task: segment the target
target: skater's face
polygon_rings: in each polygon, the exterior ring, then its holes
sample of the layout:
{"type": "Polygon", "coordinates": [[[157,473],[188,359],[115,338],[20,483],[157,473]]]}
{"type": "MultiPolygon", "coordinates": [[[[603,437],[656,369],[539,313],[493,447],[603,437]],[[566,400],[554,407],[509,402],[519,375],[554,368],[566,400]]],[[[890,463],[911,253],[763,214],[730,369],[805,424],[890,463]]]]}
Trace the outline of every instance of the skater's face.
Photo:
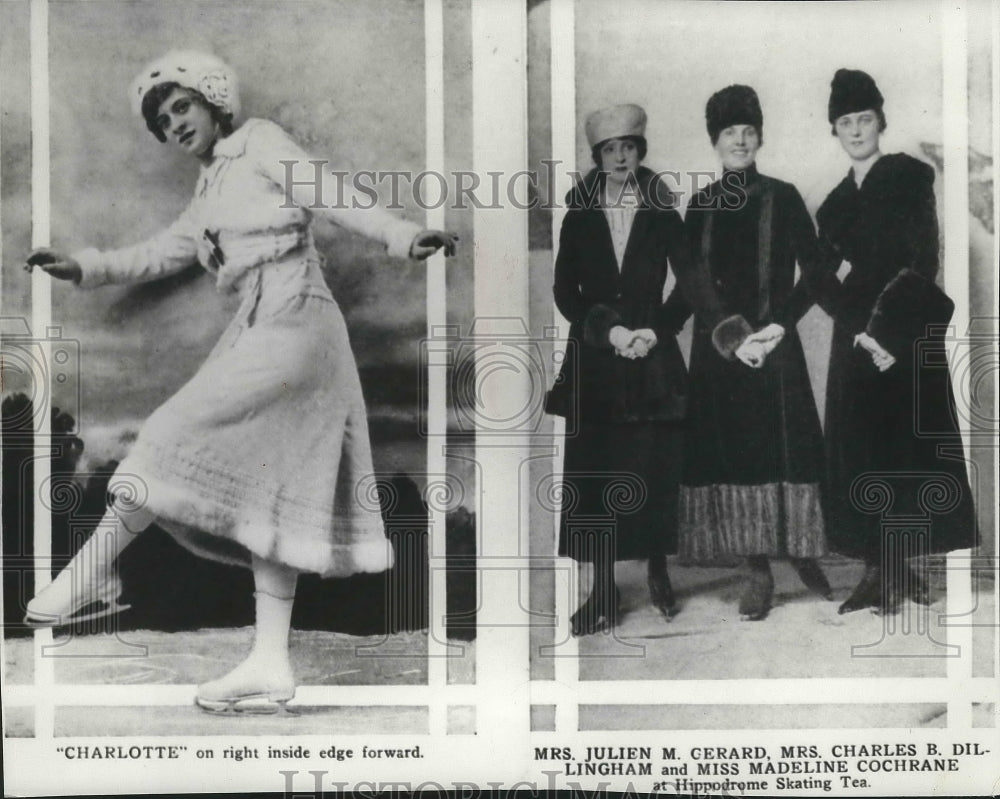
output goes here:
{"type": "Polygon", "coordinates": [[[878,114],[873,110],[865,110],[858,112],[846,114],[836,119],[834,125],[835,132],[843,148],[852,160],[863,161],[878,152],[881,126],[878,114]]]}
{"type": "Polygon", "coordinates": [[[171,145],[184,153],[204,160],[210,158],[215,143],[219,135],[219,128],[209,108],[182,87],[176,87],[161,104],[157,112],[156,125],[171,145]]]}
{"type": "Polygon", "coordinates": [[[600,150],[601,168],[607,175],[607,182],[621,188],[630,178],[634,178],[640,162],[639,152],[637,144],[630,139],[620,138],[612,138],[603,143],[600,150]]]}
{"type": "Polygon", "coordinates": [[[760,136],[755,126],[744,124],[737,124],[723,129],[719,134],[715,146],[718,155],[724,168],[731,170],[745,170],[753,164],[760,146],[760,136]]]}

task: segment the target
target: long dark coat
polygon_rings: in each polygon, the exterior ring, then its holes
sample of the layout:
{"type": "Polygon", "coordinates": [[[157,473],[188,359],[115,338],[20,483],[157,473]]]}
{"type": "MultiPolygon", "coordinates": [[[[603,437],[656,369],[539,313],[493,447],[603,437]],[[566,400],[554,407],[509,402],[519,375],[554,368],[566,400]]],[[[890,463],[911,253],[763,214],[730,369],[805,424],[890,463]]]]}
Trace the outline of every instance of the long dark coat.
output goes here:
{"type": "Polygon", "coordinates": [[[783,325],[786,334],[759,370],[719,353],[720,338],[713,317],[696,308],[690,367],[690,399],[681,505],[681,551],[687,560],[706,560],[735,555],[789,555],[804,557],[823,555],[826,547],[819,488],[823,472],[822,433],[801,344],[795,325],[813,302],[803,290],[796,291],[796,262],[805,274],[822,268],[812,220],[794,185],[760,175],[754,166],[744,172],[730,172],[693,197],[684,220],[699,270],[710,278],[726,314],[741,316],[755,330],[774,322],[783,325]]]}
{"type": "Polygon", "coordinates": [[[675,337],[689,313],[678,288],[664,301],[662,296],[670,264],[681,286],[689,287],[693,277],[683,224],[666,186],[649,170],[642,167],[637,174],[642,202],[635,215],[620,272],[606,215],[599,204],[604,180],[595,169],[566,197],[569,208],[562,225],[555,269],[554,295],[558,309],[570,322],[568,354],[549,398],[549,411],[567,417],[564,470],[565,489],[559,546],[560,554],[593,561],[597,546],[611,546],[617,559],[642,558],[676,548],[677,489],[681,462],[681,423],[687,408],[686,367],[675,337]],[[631,360],[617,356],[609,340],[610,329],[619,324],[631,329],[652,328],[659,341],[647,357],[631,360]]]}
{"type": "Polygon", "coordinates": [[[878,158],[858,189],[851,172],[828,196],[817,213],[820,241],[835,267],[844,260],[852,266],[842,284],[828,270],[812,291],[834,322],[826,404],[826,465],[825,496],[832,548],[846,554],[875,558],[895,517],[908,515],[911,532],[921,530],[924,551],[944,551],[974,546],[977,540],[973,505],[956,422],[955,404],[944,350],[943,327],[950,319],[954,304],[933,284],[939,267],[938,228],[931,167],[902,153],[878,158]],[[896,358],[896,364],[883,373],[878,372],[867,353],[853,344],[856,333],[866,331],[896,358]]]}

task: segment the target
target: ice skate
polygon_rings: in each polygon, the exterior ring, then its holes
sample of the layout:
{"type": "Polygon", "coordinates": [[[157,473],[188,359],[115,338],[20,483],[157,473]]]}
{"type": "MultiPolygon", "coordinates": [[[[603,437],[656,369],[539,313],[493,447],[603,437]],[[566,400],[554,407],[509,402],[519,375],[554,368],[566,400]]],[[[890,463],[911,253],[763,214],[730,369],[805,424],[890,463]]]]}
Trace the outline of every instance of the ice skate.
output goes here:
{"type": "Polygon", "coordinates": [[[619,589],[615,586],[613,602],[607,601],[608,593],[604,591],[593,591],[586,601],[571,616],[571,632],[574,637],[580,637],[600,632],[606,632],[616,625],[620,611],[621,597],[619,589]]]}
{"type": "MultiPolygon", "coordinates": [[[[288,652],[288,640],[291,614],[294,600],[294,596],[277,596],[259,588],[255,593],[256,615],[254,644],[248,657],[234,669],[222,677],[200,685],[197,690],[195,704],[206,712],[218,714],[243,714],[266,715],[293,713],[286,706],[295,696],[295,680],[288,652]]],[[[277,579],[273,570],[278,569],[278,578],[282,568],[254,558],[255,579],[258,585],[269,575],[272,581],[277,579]]],[[[295,577],[293,573],[290,584],[284,587],[293,593],[295,577]]]]}
{"type": "Polygon", "coordinates": [[[880,606],[882,599],[882,589],[881,570],[878,564],[867,563],[863,576],[850,595],[839,607],[838,612],[840,615],[866,608],[876,608],[880,606]]]}
{"type": "Polygon", "coordinates": [[[873,613],[878,616],[895,615],[900,611],[902,601],[906,598],[904,587],[897,576],[893,576],[881,582],[877,596],[878,600],[872,609],[873,613]]]}
{"type": "Polygon", "coordinates": [[[814,593],[829,601],[834,600],[833,592],[825,575],[815,558],[791,558],[791,562],[802,583],[814,593]]]}
{"type": "Polygon", "coordinates": [[[742,620],[749,621],[764,620],[770,611],[774,588],[774,582],[767,557],[751,556],[748,560],[749,570],[739,602],[739,612],[742,620]]]}
{"type": "Polygon", "coordinates": [[[651,602],[654,608],[669,622],[679,611],[669,577],[664,562],[654,566],[654,559],[650,559],[647,577],[647,583],[651,602]]]}
{"type": "Polygon", "coordinates": [[[98,529],[88,540],[72,560],[53,581],[29,602],[24,620],[25,625],[34,629],[61,626],[113,616],[131,607],[120,602],[121,583],[112,563],[118,554],[98,529]]]}
{"type": "Polygon", "coordinates": [[[921,605],[930,605],[932,601],[929,586],[924,576],[926,569],[915,569],[911,567],[907,567],[904,576],[904,583],[905,589],[902,593],[914,602],[921,605]]]}
{"type": "Polygon", "coordinates": [[[199,708],[213,714],[237,714],[258,715],[295,714],[286,706],[295,696],[294,678],[289,664],[271,664],[259,662],[255,659],[249,658],[225,676],[198,686],[195,702],[199,708]]]}

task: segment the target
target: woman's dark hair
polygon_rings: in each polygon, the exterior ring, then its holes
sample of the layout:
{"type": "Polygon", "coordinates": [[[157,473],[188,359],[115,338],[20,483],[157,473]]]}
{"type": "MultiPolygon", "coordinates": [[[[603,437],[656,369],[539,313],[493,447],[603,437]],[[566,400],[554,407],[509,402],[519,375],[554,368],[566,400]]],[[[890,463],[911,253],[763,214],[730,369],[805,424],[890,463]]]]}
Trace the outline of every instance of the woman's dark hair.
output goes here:
{"type": "MultiPolygon", "coordinates": [[[[647,151],[647,143],[645,137],[636,135],[627,135],[629,136],[615,137],[625,141],[631,141],[637,148],[639,160],[642,161],[646,157],[647,151]]],[[[608,142],[607,138],[593,146],[591,153],[594,162],[599,168],[601,165],[601,151],[604,145],[608,142]]]]}
{"type": "MultiPolygon", "coordinates": [[[[876,114],[878,120],[880,133],[886,129],[886,119],[882,107],[873,109],[876,114]]],[[[835,136],[837,135],[836,122],[831,125],[831,134],[835,136]]]]}
{"type": "Polygon", "coordinates": [[[148,129],[152,132],[161,143],[166,142],[166,136],[157,124],[159,109],[166,98],[177,88],[184,88],[188,93],[192,100],[201,104],[210,111],[214,121],[219,125],[220,133],[226,137],[233,132],[233,116],[211,103],[197,90],[182,86],[174,81],[156,85],[147,92],[142,101],[141,110],[148,129]]]}

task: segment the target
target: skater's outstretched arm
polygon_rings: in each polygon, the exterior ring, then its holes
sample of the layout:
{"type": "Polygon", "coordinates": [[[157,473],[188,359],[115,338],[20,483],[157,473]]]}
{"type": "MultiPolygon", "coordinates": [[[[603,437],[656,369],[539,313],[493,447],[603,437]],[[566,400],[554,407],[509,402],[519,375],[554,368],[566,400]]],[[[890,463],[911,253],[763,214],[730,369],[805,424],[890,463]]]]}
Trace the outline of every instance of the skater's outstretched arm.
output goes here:
{"type": "Polygon", "coordinates": [[[27,259],[27,268],[39,267],[56,279],[71,280],[82,288],[90,288],[111,284],[122,284],[152,281],[181,271],[197,262],[198,242],[187,211],[170,227],[142,243],[121,249],[105,251],[89,248],[71,254],[59,249],[41,248],[34,250],[27,259]]]}
{"type": "Polygon", "coordinates": [[[316,175],[311,165],[315,161],[280,126],[267,120],[252,120],[253,127],[247,138],[247,151],[263,174],[285,191],[286,195],[295,205],[326,217],[338,225],[384,244],[390,255],[424,260],[442,247],[448,257],[454,254],[458,236],[450,232],[435,230],[423,230],[415,223],[404,219],[378,205],[371,193],[356,191],[349,181],[345,181],[334,191],[331,183],[330,198],[317,197],[318,189],[316,182],[292,180],[299,170],[312,176],[316,175]]]}

